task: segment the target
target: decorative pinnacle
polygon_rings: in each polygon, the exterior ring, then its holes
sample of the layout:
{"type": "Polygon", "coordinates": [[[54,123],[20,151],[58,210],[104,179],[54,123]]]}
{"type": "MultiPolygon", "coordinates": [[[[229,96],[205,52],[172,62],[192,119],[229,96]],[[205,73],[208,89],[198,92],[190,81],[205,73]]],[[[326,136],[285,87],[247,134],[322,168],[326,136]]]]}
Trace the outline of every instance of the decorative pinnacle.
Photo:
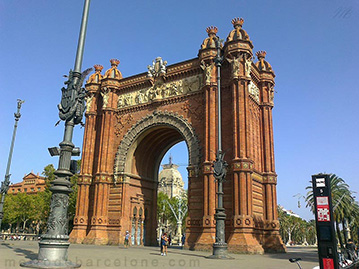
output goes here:
{"type": "Polygon", "coordinates": [[[101,72],[103,68],[103,66],[101,65],[96,65],[98,64],[94,65],[94,68],[96,72],[101,72]]]}
{"type": "Polygon", "coordinates": [[[239,17],[232,19],[232,23],[235,29],[237,26],[242,27],[243,23],[244,23],[244,19],[242,18],[237,18],[239,17]]]}
{"type": "Polygon", "coordinates": [[[113,65],[118,66],[120,62],[118,59],[117,59],[112,59],[110,60],[111,66],[115,66],[113,65]]]}
{"type": "Polygon", "coordinates": [[[214,26],[210,26],[206,28],[206,30],[209,36],[212,35],[216,35],[218,31],[218,28],[214,26]]]}
{"type": "Polygon", "coordinates": [[[260,61],[260,59],[264,59],[266,55],[266,51],[257,51],[256,54],[257,57],[260,61]]]}

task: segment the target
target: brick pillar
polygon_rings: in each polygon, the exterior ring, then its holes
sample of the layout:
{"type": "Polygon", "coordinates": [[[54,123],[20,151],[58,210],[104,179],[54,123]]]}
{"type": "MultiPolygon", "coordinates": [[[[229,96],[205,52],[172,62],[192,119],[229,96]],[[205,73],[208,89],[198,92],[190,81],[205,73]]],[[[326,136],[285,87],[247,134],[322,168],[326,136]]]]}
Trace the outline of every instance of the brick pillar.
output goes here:
{"type": "MultiPolygon", "coordinates": [[[[103,88],[103,92],[101,94],[104,100],[102,104],[102,111],[100,129],[100,133],[97,138],[99,142],[97,158],[97,165],[92,187],[94,192],[93,201],[93,213],[91,217],[91,222],[89,231],[83,243],[98,244],[108,244],[108,233],[107,229],[108,221],[108,209],[110,189],[110,184],[113,184],[113,171],[114,149],[114,145],[112,144],[114,141],[114,124],[115,116],[114,114],[116,103],[112,89],[108,88],[103,88]]],[[[102,81],[103,85],[105,80],[102,81]]]]}
{"type": "MultiPolygon", "coordinates": [[[[259,242],[253,235],[254,230],[253,207],[253,185],[252,181],[253,165],[253,158],[255,157],[250,155],[251,144],[250,135],[250,125],[249,100],[248,86],[250,79],[239,72],[239,76],[232,76],[231,84],[232,92],[232,98],[233,116],[232,120],[233,130],[233,141],[232,178],[231,178],[233,189],[233,216],[231,233],[228,240],[229,250],[237,252],[252,253],[263,253],[264,251],[259,242]]],[[[241,63],[242,71],[245,64],[241,63]]]]}
{"type": "MultiPolygon", "coordinates": [[[[192,233],[186,238],[186,244],[191,248],[211,250],[214,242],[215,242],[215,222],[214,217],[216,205],[216,187],[215,180],[213,175],[212,166],[215,159],[215,155],[217,148],[217,123],[216,119],[217,113],[217,94],[216,90],[217,86],[217,70],[213,60],[217,54],[217,51],[215,47],[207,47],[203,45],[201,50],[199,52],[199,59],[203,73],[203,90],[205,94],[204,99],[205,106],[204,111],[204,119],[203,164],[202,176],[196,177],[193,184],[197,184],[197,177],[201,182],[202,188],[201,193],[197,193],[197,197],[202,196],[200,201],[196,202],[203,203],[202,207],[203,211],[196,216],[190,216],[187,220],[187,224],[191,228],[187,229],[192,233]],[[200,215],[202,215],[202,219],[200,219],[200,215]]],[[[193,201],[199,198],[192,198],[193,201]]],[[[216,39],[213,35],[213,40],[216,39]]]]}
{"type": "Polygon", "coordinates": [[[215,200],[216,195],[215,192],[215,185],[213,173],[212,169],[208,169],[213,165],[213,160],[215,159],[217,130],[216,115],[217,100],[216,95],[216,88],[212,86],[208,86],[205,90],[206,94],[206,105],[205,126],[206,134],[205,138],[206,142],[204,167],[204,184],[207,188],[204,189],[205,194],[204,209],[205,207],[204,216],[213,217],[215,212],[216,205],[215,200]]]}
{"type": "MultiPolygon", "coordinates": [[[[217,100],[216,83],[212,81],[210,85],[205,86],[205,124],[204,122],[205,134],[204,160],[203,165],[203,216],[202,225],[203,229],[201,237],[201,241],[196,244],[203,249],[212,249],[212,245],[215,241],[215,222],[214,217],[216,205],[216,185],[212,167],[217,148],[217,123],[216,118],[217,114],[216,110],[217,104],[217,100]]],[[[214,67],[212,73],[215,81],[216,68],[214,67]]]]}
{"type": "Polygon", "coordinates": [[[285,252],[285,247],[279,235],[279,223],[277,213],[277,194],[276,192],[277,176],[275,172],[274,157],[273,127],[272,122],[272,118],[273,100],[271,96],[273,96],[273,81],[261,81],[260,90],[262,94],[262,102],[261,109],[262,125],[263,133],[262,131],[263,151],[263,177],[264,203],[265,207],[264,210],[265,214],[264,219],[264,242],[263,246],[267,252],[268,251],[285,252]]]}
{"type": "Polygon", "coordinates": [[[100,84],[96,83],[91,83],[86,85],[86,89],[88,90],[92,100],[88,100],[87,103],[86,120],[81,161],[81,171],[78,180],[78,190],[76,208],[76,212],[74,220],[74,226],[69,239],[71,243],[82,243],[87,234],[88,225],[90,224],[88,215],[89,211],[89,197],[90,187],[92,180],[94,158],[96,138],[96,121],[97,119],[96,110],[98,103],[98,92],[100,84]]]}
{"type": "MultiPolygon", "coordinates": [[[[209,161],[213,153],[204,149],[204,155],[206,156],[206,160],[203,164],[203,170],[201,173],[198,167],[192,166],[187,167],[188,171],[188,179],[189,189],[188,197],[189,209],[188,207],[189,214],[186,220],[186,235],[185,248],[194,249],[210,250],[215,240],[215,227],[214,216],[216,203],[215,184],[212,169],[212,162],[209,161]]],[[[215,130],[208,130],[209,128],[206,122],[206,130],[210,132],[215,132],[215,130]]],[[[206,145],[212,144],[211,143],[208,138],[206,145]]],[[[214,148],[215,144],[210,147],[214,148]]],[[[210,121],[205,121],[209,123],[210,121]]]]}

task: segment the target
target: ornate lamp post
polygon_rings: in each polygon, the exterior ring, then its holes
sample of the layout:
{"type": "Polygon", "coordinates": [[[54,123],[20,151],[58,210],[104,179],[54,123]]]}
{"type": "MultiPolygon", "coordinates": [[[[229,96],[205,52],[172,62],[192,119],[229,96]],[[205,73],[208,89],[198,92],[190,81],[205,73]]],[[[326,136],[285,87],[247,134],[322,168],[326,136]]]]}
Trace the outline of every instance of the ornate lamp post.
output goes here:
{"type": "Polygon", "coordinates": [[[15,139],[17,128],[18,122],[21,116],[20,112],[21,106],[25,101],[18,99],[17,102],[17,111],[18,112],[14,113],[15,118],[15,122],[12,139],[8,159],[6,172],[5,176],[5,180],[1,183],[1,187],[0,191],[1,195],[0,210],[0,233],[1,231],[1,225],[3,217],[3,207],[6,194],[9,188],[11,174],[9,174],[10,170],[11,162],[15,139]]]}
{"type": "Polygon", "coordinates": [[[182,212],[183,202],[181,196],[179,196],[178,211],[177,213],[176,211],[170,203],[166,200],[165,200],[167,203],[176,219],[177,223],[176,232],[176,238],[174,239],[178,240],[179,246],[183,245],[182,244],[181,242],[182,234],[182,222],[183,218],[186,214],[188,210],[186,206],[184,212],[182,212]]]}
{"type": "Polygon", "coordinates": [[[217,68],[217,92],[218,106],[217,104],[218,112],[218,149],[216,155],[216,159],[213,164],[214,172],[214,176],[218,185],[218,193],[217,191],[218,202],[215,215],[216,225],[216,233],[215,242],[213,245],[213,255],[209,256],[209,258],[218,259],[231,259],[227,253],[227,245],[225,241],[225,223],[226,217],[225,210],[223,207],[223,183],[225,180],[228,165],[226,161],[224,161],[224,153],[222,152],[221,121],[221,96],[220,73],[220,69],[223,59],[220,55],[221,52],[220,47],[222,41],[218,38],[216,41],[217,55],[215,59],[215,63],[217,68]]]}
{"type": "Polygon", "coordinates": [[[39,268],[76,268],[82,266],[79,264],[75,264],[68,260],[68,248],[70,244],[68,240],[68,218],[67,214],[69,198],[69,194],[71,190],[70,178],[73,174],[70,169],[71,161],[71,156],[78,155],[79,151],[72,142],[73,130],[75,125],[81,123],[85,107],[85,99],[86,93],[84,88],[82,88],[83,81],[90,69],[81,74],[81,69],[89,10],[90,0],[85,1],[76,57],[74,71],[70,70],[68,80],[64,83],[68,88],[62,87],[62,97],[61,102],[58,106],[60,119],[65,121],[64,140],[59,144],[61,148],[49,148],[51,156],[60,155],[58,168],[55,173],[56,178],[52,183],[50,189],[52,193],[50,209],[50,213],[47,225],[47,232],[41,236],[41,240],[39,243],[39,250],[38,259],[20,264],[24,267],[39,268]]]}

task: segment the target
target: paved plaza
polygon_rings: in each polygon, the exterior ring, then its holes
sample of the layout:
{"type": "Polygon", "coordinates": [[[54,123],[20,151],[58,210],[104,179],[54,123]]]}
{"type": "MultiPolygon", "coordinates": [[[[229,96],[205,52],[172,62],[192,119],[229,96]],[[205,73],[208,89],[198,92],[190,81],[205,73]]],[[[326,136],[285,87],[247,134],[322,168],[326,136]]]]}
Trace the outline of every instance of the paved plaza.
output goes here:
{"type": "MultiPolygon", "coordinates": [[[[303,269],[311,269],[318,265],[318,260],[316,248],[304,247],[289,247],[287,253],[283,254],[250,255],[236,254],[230,254],[235,259],[229,260],[218,260],[206,259],[212,253],[208,252],[183,250],[176,248],[169,248],[168,252],[168,256],[160,256],[159,248],[153,247],[130,247],[128,250],[121,246],[102,246],[71,244],[69,251],[69,259],[73,262],[82,263],[81,268],[215,268],[219,269],[232,268],[266,268],[270,269],[287,268],[298,268],[296,264],[292,264],[287,260],[292,257],[302,257],[301,265],[303,269]]],[[[20,268],[19,263],[37,258],[38,248],[38,242],[34,241],[0,241],[0,268],[20,268]]]]}

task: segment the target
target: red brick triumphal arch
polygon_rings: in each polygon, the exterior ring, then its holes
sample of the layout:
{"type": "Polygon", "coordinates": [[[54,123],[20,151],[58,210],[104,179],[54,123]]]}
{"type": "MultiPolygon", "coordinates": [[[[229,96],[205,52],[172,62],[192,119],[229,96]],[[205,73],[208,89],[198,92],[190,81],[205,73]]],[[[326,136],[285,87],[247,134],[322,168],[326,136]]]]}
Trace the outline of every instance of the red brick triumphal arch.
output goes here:
{"type": "MultiPolygon", "coordinates": [[[[217,147],[217,96],[217,72],[214,60],[217,53],[215,42],[217,38],[217,27],[207,27],[208,36],[203,42],[196,58],[168,66],[166,61],[158,56],[148,68],[148,72],[124,78],[118,68],[119,60],[111,60],[111,68],[102,75],[102,66],[96,64],[94,73],[85,84],[88,91],[85,132],[82,156],[81,174],[78,181],[78,197],[74,228],[69,238],[72,242],[93,244],[122,244],[126,230],[132,232],[134,245],[156,245],[158,171],[161,160],[168,149],[180,141],[185,141],[188,148],[188,216],[186,220],[186,247],[193,249],[211,249],[215,239],[216,184],[214,179],[212,165],[217,147]]],[[[262,253],[266,251],[285,251],[279,235],[279,223],[277,218],[276,179],[274,163],[272,114],[274,91],[274,73],[270,65],[265,59],[266,54],[263,50],[256,53],[258,60],[253,62],[253,46],[246,31],[242,28],[243,20],[237,18],[232,20],[233,27],[221,49],[224,60],[221,70],[222,110],[222,145],[229,168],[224,186],[224,205],[226,212],[226,241],[231,252],[262,253]]]]}

